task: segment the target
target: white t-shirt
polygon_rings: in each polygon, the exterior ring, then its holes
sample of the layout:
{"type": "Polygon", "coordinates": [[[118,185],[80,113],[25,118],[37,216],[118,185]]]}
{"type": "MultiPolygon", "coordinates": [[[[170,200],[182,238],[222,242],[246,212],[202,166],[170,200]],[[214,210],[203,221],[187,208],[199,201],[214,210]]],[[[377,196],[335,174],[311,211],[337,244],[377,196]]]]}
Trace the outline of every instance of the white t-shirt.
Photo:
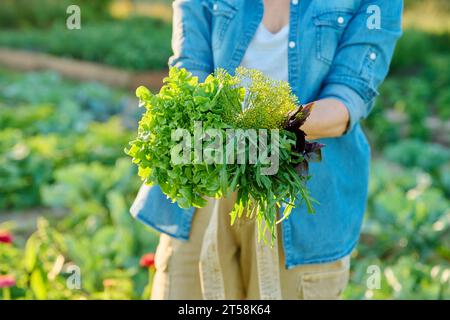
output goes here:
{"type": "Polygon", "coordinates": [[[271,78],[278,80],[288,81],[288,47],[289,25],[288,24],[275,34],[268,31],[262,22],[261,22],[257,30],[246,51],[240,66],[250,69],[255,69],[259,70],[271,78]]]}

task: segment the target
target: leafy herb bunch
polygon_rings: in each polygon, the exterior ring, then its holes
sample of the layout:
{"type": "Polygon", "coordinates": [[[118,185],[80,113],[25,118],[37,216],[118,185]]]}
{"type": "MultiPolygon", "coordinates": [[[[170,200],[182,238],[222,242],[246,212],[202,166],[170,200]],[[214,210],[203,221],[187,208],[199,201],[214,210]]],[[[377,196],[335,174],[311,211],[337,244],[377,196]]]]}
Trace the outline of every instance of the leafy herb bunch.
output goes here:
{"type": "Polygon", "coordinates": [[[306,187],[308,161],[320,160],[320,144],[307,142],[304,134],[299,128],[309,115],[312,105],[299,109],[297,99],[286,82],[272,80],[258,71],[238,68],[233,76],[219,69],[202,83],[186,70],[172,67],[159,93],[154,95],[144,87],[137,88],[137,94],[146,111],[139,123],[138,134],[126,152],[139,167],[139,175],[146,183],[159,185],[165,194],[182,208],[206,206],[206,197],[220,198],[237,191],[237,199],[231,215],[231,223],[244,214],[257,220],[260,237],[269,231],[274,241],[276,223],[288,217],[293,207],[304,202],[311,214],[314,210],[312,199],[306,187]],[[265,129],[267,156],[258,158],[254,163],[235,161],[239,153],[244,153],[244,158],[248,160],[252,148],[259,146],[261,136],[244,135],[247,143],[230,158],[227,147],[230,143],[235,148],[241,141],[239,135],[227,136],[229,129],[265,129]],[[200,143],[205,153],[213,145],[212,157],[218,161],[197,161],[199,156],[194,150],[188,153],[189,162],[177,163],[172,162],[173,151],[179,143],[172,133],[180,128],[194,137],[193,141],[188,139],[188,147],[200,143]],[[266,159],[270,156],[277,156],[278,170],[269,175],[261,174],[268,165],[266,159]],[[202,131],[200,137],[195,135],[195,124],[201,121],[202,131]],[[209,128],[221,133],[213,139],[208,133],[209,128]]]}

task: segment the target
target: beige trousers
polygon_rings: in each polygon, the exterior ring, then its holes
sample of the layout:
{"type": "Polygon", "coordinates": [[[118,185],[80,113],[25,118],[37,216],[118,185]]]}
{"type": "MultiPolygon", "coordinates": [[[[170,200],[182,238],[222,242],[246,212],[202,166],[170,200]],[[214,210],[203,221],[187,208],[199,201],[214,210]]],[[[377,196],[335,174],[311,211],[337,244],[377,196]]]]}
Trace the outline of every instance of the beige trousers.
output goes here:
{"type": "Polygon", "coordinates": [[[229,213],[233,207],[235,195],[225,199],[210,199],[207,206],[196,211],[194,215],[190,238],[187,242],[175,239],[162,233],[155,257],[156,272],[153,283],[152,299],[180,299],[187,300],[210,299],[339,299],[348,282],[349,274],[349,256],[331,263],[303,265],[287,270],[284,265],[284,254],[281,242],[281,228],[278,228],[277,242],[272,249],[262,242],[257,241],[257,230],[255,221],[244,218],[238,219],[231,227],[229,213]]]}

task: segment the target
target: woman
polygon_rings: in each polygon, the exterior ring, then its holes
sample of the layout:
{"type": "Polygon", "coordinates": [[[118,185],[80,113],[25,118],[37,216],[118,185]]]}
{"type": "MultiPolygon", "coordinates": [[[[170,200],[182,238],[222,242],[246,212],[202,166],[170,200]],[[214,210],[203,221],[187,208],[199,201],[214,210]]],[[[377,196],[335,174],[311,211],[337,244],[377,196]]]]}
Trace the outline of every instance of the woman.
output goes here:
{"type": "Polygon", "coordinates": [[[310,140],[316,139],[325,144],[322,163],[311,164],[310,172],[313,177],[307,184],[312,196],[320,201],[315,215],[306,215],[306,208],[298,206],[289,218],[279,225],[277,246],[272,249],[256,241],[254,220],[242,221],[231,227],[228,214],[233,206],[233,197],[217,200],[211,199],[206,208],[184,210],[169,202],[157,187],[143,186],[131,210],[136,217],[162,232],[156,255],[156,272],[152,296],[156,299],[337,299],[348,283],[350,255],[358,240],[366,202],[370,153],[369,146],[358,122],[369,114],[379,85],[386,76],[396,41],[401,33],[402,0],[339,0],[333,1],[309,0],[178,0],[173,3],[174,10],[172,43],[174,54],[168,63],[173,66],[184,67],[202,80],[217,67],[223,68],[232,73],[239,65],[260,70],[273,78],[289,81],[301,103],[317,102],[303,129],[310,140]]]}

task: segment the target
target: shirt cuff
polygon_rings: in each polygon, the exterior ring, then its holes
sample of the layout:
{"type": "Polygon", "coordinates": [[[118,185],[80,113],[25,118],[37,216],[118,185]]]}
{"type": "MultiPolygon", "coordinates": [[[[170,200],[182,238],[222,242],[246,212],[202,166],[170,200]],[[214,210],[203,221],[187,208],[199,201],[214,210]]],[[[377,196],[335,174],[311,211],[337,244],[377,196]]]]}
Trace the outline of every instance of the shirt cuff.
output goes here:
{"type": "Polygon", "coordinates": [[[342,102],[347,109],[349,113],[349,121],[347,129],[345,133],[351,132],[357,123],[361,120],[367,117],[368,113],[368,107],[361,96],[355,91],[349,87],[345,85],[339,84],[328,84],[321,92],[318,99],[334,98],[342,102]]]}

